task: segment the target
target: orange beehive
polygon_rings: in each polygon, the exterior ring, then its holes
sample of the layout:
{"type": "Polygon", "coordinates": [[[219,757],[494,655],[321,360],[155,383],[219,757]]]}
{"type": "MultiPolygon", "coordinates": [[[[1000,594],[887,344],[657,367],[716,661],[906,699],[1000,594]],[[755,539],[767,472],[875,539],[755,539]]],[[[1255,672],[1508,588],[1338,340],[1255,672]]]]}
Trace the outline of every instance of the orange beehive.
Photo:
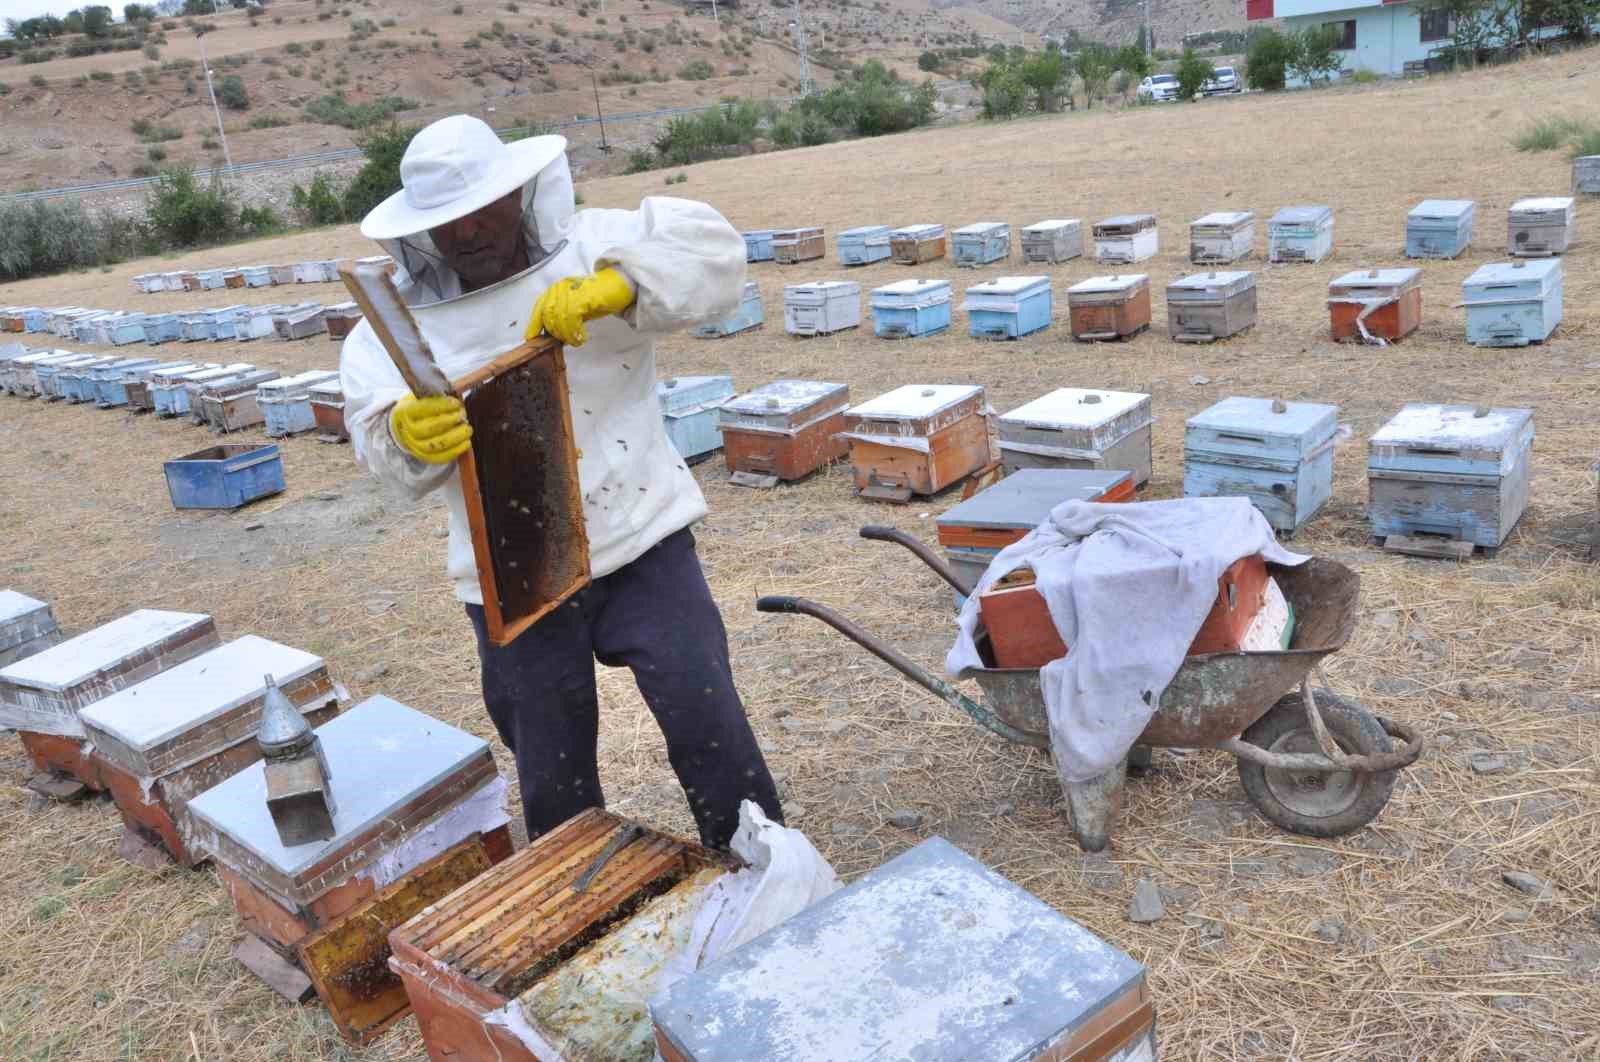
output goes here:
{"type": "Polygon", "coordinates": [[[1332,339],[1336,341],[1363,341],[1363,327],[1366,336],[1391,342],[1401,339],[1417,329],[1421,316],[1420,270],[1415,268],[1360,270],[1345,274],[1330,283],[1328,302],[1332,339]]]}
{"type": "Polygon", "coordinates": [[[998,459],[998,445],[991,442],[983,387],[964,385],[906,385],[850,409],[845,413],[852,471],[857,492],[872,497],[905,501],[913,494],[932,495],[998,459]]]}
{"type": "Polygon", "coordinates": [[[717,415],[729,472],[773,476],[783,481],[797,480],[845,455],[849,442],[842,436],[849,396],[848,385],[820,381],[778,380],[724,402],[717,415]]]}

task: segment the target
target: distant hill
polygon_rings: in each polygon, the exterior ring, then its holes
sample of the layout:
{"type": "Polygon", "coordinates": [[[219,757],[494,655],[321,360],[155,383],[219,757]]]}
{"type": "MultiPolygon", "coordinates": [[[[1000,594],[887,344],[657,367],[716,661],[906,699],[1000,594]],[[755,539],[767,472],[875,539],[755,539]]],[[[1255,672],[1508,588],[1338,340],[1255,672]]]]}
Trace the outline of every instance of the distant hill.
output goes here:
{"type": "MultiPolygon", "coordinates": [[[[1081,38],[1115,44],[1132,43],[1143,19],[1143,0],[1065,0],[1064,4],[1039,0],[966,0],[961,4],[1035,33],[1063,37],[1075,31],[1081,38]]],[[[1212,31],[1242,30],[1246,28],[1244,0],[1150,0],[1150,13],[1158,47],[1178,49],[1184,35],[1212,31]]],[[[933,0],[942,8],[949,0],[933,0]]]]}

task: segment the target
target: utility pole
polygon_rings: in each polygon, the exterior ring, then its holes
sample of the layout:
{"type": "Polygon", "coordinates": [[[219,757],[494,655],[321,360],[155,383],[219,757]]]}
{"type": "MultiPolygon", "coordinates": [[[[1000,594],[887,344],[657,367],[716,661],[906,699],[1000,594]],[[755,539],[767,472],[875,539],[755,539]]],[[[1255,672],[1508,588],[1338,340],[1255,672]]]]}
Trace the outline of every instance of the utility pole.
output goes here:
{"type": "Polygon", "coordinates": [[[199,47],[202,68],[207,84],[216,119],[217,125],[225,156],[226,166],[229,175],[233,176],[233,165],[222,118],[216,96],[212,70],[206,58],[203,40],[204,33],[198,33],[197,38],[197,43],[199,47]]]}
{"type": "Polygon", "coordinates": [[[1146,56],[1150,56],[1153,51],[1153,31],[1151,27],[1150,16],[1150,0],[1143,0],[1143,7],[1145,31],[1145,52],[1146,56]]]}
{"type": "Polygon", "coordinates": [[[598,86],[596,77],[592,64],[589,68],[602,141],[600,148],[603,154],[609,152],[611,148],[607,141],[602,109],[598,92],[598,86]]]}
{"type": "Polygon", "coordinates": [[[795,15],[794,27],[799,59],[799,94],[801,98],[809,97],[815,90],[808,59],[808,44],[803,14],[798,0],[793,0],[795,15]]]}

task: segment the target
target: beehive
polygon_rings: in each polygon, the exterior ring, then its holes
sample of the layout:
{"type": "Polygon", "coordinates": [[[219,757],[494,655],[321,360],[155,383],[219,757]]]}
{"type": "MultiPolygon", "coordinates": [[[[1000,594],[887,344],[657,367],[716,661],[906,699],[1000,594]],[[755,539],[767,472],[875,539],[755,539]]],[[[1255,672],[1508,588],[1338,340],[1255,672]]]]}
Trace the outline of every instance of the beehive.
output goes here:
{"type": "Polygon", "coordinates": [[[41,652],[59,643],[62,637],[51,608],[48,604],[11,589],[0,589],[0,669],[41,652]]]}
{"type": "Polygon", "coordinates": [[[805,336],[823,335],[858,327],[861,320],[860,285],[852,281],[815,281],[807,283],[786,285],[784,291],[785,331],[792,335],[805,336]]]}
{"type": "Polygon", "coordinates": [[[1516,201],[1508,210],[1508,254],[1520,257],[1540,257],[1564,254],[1575,237],[1575,200],[1571,197],[1533,197],[1516,201]]]}
{"type": "Polygon", "coordinates": [[[1535,436],[1533,410],[1410,402],[1368,440],[1369,512],[1375,536],[1434,536],[1490,549],[1499,548],[1525,510],[1530,489],[1532,444],[1535,436]]]}
{"type": "Polygon", "coordinates": [[[747,231],[742,234],[746,247],[746,262],[773,261],[773,248],[772,243],[774,230],[764,229],[747,231]]]}
{"type": "Polygon", "coordinates": [[[198,419],[220,434],[262,424],[265,418],[257,399],[258,386],[268,381],[278,379],[280,375],[275,369],[255,369],[205,384],[200,390],[198,407],[191,401],[191,412],[198,408],[198,419]]]}
{"type": "Polygon", "coordinates": [[[1006,473],[1033,468],[1124,470],[1131,472],[1134,486],[1142,486],[1152,475],[1151,451],[1152,401],[1149,394],[1061,387],[997,417],[999,444],[1006,473]]]}
{"type": "Polygon", "coordinates": [[[890,231],[887,225],[867,225],[844,230],[837,235],[836,244],[840,264],[844,266],[860,266],[890,258],[890,231]]]}
{"type": "Polygon", "coordinates": [[[92,370],[86,389],[86,397],[93,400],[99,408],[110,408],[126,405],[128,400],[126,382],[128,374],[159,365],[159,359],[148,357],[118,359],[92,370]]]}
{"type": "Polygon", "coordinates": [[[190,394],[188,388],[191,383],[238,373],[252,367],[247,363],[233,363],[226,366],[206,364],[202,367],[177,373],[157,373],[152,378],[150,390],[153,397],[153,411],[159,416],[165,417],[176,416],[188,412],[190,394]]]}
{"type": "Polygon", "coordinates": [[[1421,270],[1413,268],[1358,270],[1343,275],[1330,282],[1328,298],[1331,332],[1334,342],[1354,340],[1380,344],[1399,340],[1415,331],[1421,320],[1421,270]]]}
{"type": "Polygon", "coordinates": [[[1471,244],[1474,224],[1475,204],[1472,200],[1453,200],[1429,199],[1420,203],[1407,214],[1405,255],[1414,258],[1435,258],[1452,259],[1464,252],[1471,244]]]}
{"type": "Polygon", "coordinates": [[[1269,223],[1269,260],[1273,262],[1291,262],[1316,263],[1332,252],[1334,215],[1330,206],[1286,206],[1275,213],[1269,223]]]}
{"type": "Polygon", "coordinates": [[[207,364],[184,361],[170,361],[146,367],[129,374],[125,384],[128,408],[136,412],[146,412],[155,410],[154,386],[170,377],[211,367],[207,364]]]}
{"type": "Polygon", "coordinates": [[[1020,231],[1020,244],[1023,261],[1030,262],[1056,264],[1081,256],[1083,248],[1080,218],[1066,219],[1049,219],[1023,227],[1020,231]]]}
{"type": "Polygon", "coordinates": [[[665,1062],[751,1062],[758,1059],[910,1059],[1015,1062],[1031,1059],[1132,1062],[1156,1058],[1154,1010],[1142,965],[940,838],[932,837],[723,958],[670,986],[651,1003],[657,1049],[665,1062]]]}
{"type": "Polygon", "coordinates": [[[898,339],[932,335],[947,330],[951,322],[951,285],[949,281],[930,279],[904,279],[872,290],[869,297],[875,335],[881,338],[898,339]]]}
{"type": "Polygon", "coordinates": [[[111,365],[121,359],[109,356],[96,356],[59,371],[56,376],[57,386],[57,397],[74,404],[82,402],[93,401],[96,397],[95,384],[93,378],[94,371],[104,366],[111,365]]]}
{"type": "Polygon", "coordinates": [[[731,375],[673,377],[657,382],[657,397],[667,435],[679,453],[686,461],[693,462],[707,456],[723,446],[718,423],[718,410],[734,393],[731,375]]]}
{"type": "Polygon", "coordinates": [[[998,452],[991,453],[984,388],[973,385],[911,385],[898,388],[846,411],[846,437],[849,441],[852,470],[856,492],[877,499],[905,501],[913,494],[932,495],[998,459],[998,452]]]}
{"type": "Polygon", "coordinates": [[[845,455],[849,443],[839,434],[845,430],[845,412],[850,401],[846,384],[820,381],[778,380],[724,402],[717,414],[729,474],[745,473],[756,476],[773,476],[782,481],[795,481],[845,455]]]}
{"type": "Polygon", "coordinates": [[[142,326],[146,341],[153,345],[179,340],[181,336],[178,314],[173,313],[145,314],[142,326]]]}
{"type": "Polygon", "coordinates": [[[272,285],[271,267],[262,265],[242,267],[240,271],[245,281],[246,286],[252,288],[267,287],[272,285]]]}
{"type": "Polygon", "coordinates": [[[759,328],[764,325],[764,307],[759,287],[755,282],[745,282],[739,306],[732,316],[723,320],[697,326],[690,331],[692,335],[702,338],[720,338],[759,328]]]}
{"type": "Polygon", "coordinates": [[[1491,347],[1518,347],[1546,340],[1561,322],[1563,315],[1563,266],[1560,259],[1554,257],[1543,260],[1522,260],[1512,263],[1492,263],[1479,267],[1463,284],[1463,304],[1466,316],[1466,334],[1469,344],[1491,347]]]}
{"type": "Polygon", "coordinates": [[[967,288],[963,308],[969,319],[969,333],[973,338],[992,339],[1016,339],[1047,328],[1052,320],[1053,302],[1049,277],[1043,276],[998,277],[967,288]]]}
{"type": "Polygon", "coordinates": [[[318,306],[303,308],[296,307],[276,315],[272,319],[274,331],[280,340],[298,340],[324,333],[327,327],[323,308],[318,306]]]}
{"type": "Polygon", "coordinates": [[[773,260],[779,264],[790,264],[822,258],[825,253],[825,241],[824,230],[820,227],[802,227],[788,230],[774,230],[772,238],[773,260]]]}
{"type": "Polygon", "coordinates": [[[940,224],[917,224],[892,230],[890,234],[890,244],[893,260],[900,264],[915,265],[946,257],[946,228],[940,224]]]}
{"type": "Polygon", "coordinates": [[[1110,216],[1093,227],[1096,261],[1106,264],[1130,264],[1153,257],[1160,249],[1156,215],[1146,213],[1110,216]]]}
{"type": "Polygon", "coordinates": [[[1205,343],[1232,336],[1254,326],[1257,319],[1257,294],[1255,273],[1248,271],[1211,271],[1181,278],[1169,284],[1166,293],[1169,335],[1175,341],[1205,343]]]}
{"type": "Polygon", "coordinates": [[[1070,326],[1073,338],[1080,341],[1114,340],[1136,335],[1151,325],[1151,303],[1148,274],[1135,273],[1091,277],[1070,287],[1067,292],[1070,326]]]}
{"type": "Polygon", "coordinates": [[[673,945],[681,945],[688,926],[672,915],[693,911],[689,902],[731,866],[724,857],[596,808],[581,813],[393,931],[393,956],[390,964],[403,981],[431,1060],[516,1062],[650,1058],[651,1030],[641,988],[673,945]],[[575,889],[585,871],[630,828],[640,835],[614,852],[582,890],[575,889]],[[616,945],[630,943],[637,961],[618,963],[616,945]]]}
{"type": "Polygon", "coordinates": [[[1573,158],[1572,184],[1574,194],[1600,195],[1600,155],[1589,155],[1573,158]]]}
{"type": "Polygon", "coordinates": [[[403,986],[388,970],[388,931],[510,853],[504,790],[486,742],[388,698],[377,695],[317,728],[337,798],[332,839],[284,848],[268,811],[263,765],[255,762],[188,802],[191,830],[196,846],[214,860],[248,938],[234,954],[260,975],[273,977],[280,992],[300,965],[347,1039],[366,1041],[403,1015],[408,1007],[403,986]]]}
{"type": "Polygon", "coordinates": [[[1235,396],[1224,399],[1188,420],[1185,433],[1184,497],[1248,497],[1278,532],[1291,533],[1310,520],[1331,496],[1337,406],[1235,396]]]}
{"type": "Polygon", "coordinates": [[[356,303],[349,301],[327,307],[323,314],[326,331],[331,341],[340,341],[347,337],[357,324],[363,319],[363,315],[356,303]]]}
{"type": "Polygon", "coordinates": [[[296,268],[294,264],[275,264],[268,267],[271,280],[273,285],[289,285],[295,283],[295,272],[296,268]]]}
{"type": "Polygon", "coordinates": [[[336,442],[347,441],[349,437],[344,418],[344,402],[341,378],[337,377],[312,386],[309,390],[309,400],[321,441],[336,442]]]}
{"type": "Polygon", "coordinates": [[[951,253],[957,266],[973,267],[1008,259],[1011,251],[1010,225],[1002,222],[979,222],[955,229],[950,235],[951,253]]]}
{"type": "Polygon", "coordinates": [[[56,400],[62,398],[62,375],[66,374],[70,377],[82,366],[94,364],[102,360],[99,356],[76,353],[58,360],[50,359],[34,364],[34,372],[38,394],[48,400],[56,400]]]}
{"type": "Polygon", "coordinates": [[[1208,213],[1190,223],[1190,262],[1199,265],[1227,264],[1253,255],[1255,232],[1255,214],[1249,211],[1224,211],[1208,213]]]}
{"type": "Polygon", "coordinates": [[[194,847],[187,807],[191,800],[262,757],[254,739],[260,720],[264,692],[263,675],[270,674],[288,699],[317,726],[336,715],[340,696],[322,658],[250,634],[191,658],[136,685],[117,691],[82,709],[79,715],[101,765],[101,775],[129,830],[154,839],[182,865],[195,865],[204,855],[194,847]]]}
{"type": "Polygon", "coordinates": [[[310,387],[336,377],[338,372],[329,370],[311,370],[286,378],[279,378],[262,382],[257,386],[256,401],[264,421],[266,436],[281,437],[313,430],[317,425],[311,403],[310,387]]]}

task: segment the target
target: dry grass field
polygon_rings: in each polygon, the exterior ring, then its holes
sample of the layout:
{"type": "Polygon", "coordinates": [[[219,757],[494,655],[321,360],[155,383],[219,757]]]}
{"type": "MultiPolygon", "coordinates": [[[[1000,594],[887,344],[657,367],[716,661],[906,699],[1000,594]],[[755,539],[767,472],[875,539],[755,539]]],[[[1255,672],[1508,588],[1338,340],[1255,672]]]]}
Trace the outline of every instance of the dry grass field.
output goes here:
{"type": "MultiPolygon", "coordinates": [[[[855,537],[863,523],[890,522],[928,539],[949,495],[893,509],[854,500],[843,468],[767,493],[728,487],[720,460],[697,467],[712,513],[696,534],[729,628],[737,679],[792,816],[847,878],[859,875],[927,835],[940,833],[1149,965],[1165,1058],[1421,1059],[1594,1059],[1600,1052],[1600,577],[1585,557],[1594,516],[1600,362],[1600,209],[1584,202],[1566,269],[1566,322],[1545,346],[1484,351],[1465,344],[1458,283],[1480,263],[1502,258],[1505,207],[1518,196],[1566,192],[1565,159],[1512,152],[1507,136],[1528,121],[1596,95],[1594,52],[1458,77],[936,131],[696,166],[675,194],[707,199],[742,227],[972,221],[1157,212],[1164,250],[1152,263],[1158,327],[1127,344],[1075,345],[1064,327],[1063,288],[1097,271],[1084,259],[1053,268],[1058,323],[1016,344],[977,344],[958,327],[940,338],[890,344],[863,330],[805,342],[786,337],[778,321],[784,282],[846,275],[868,287],[908,275],[904,267],[756,266],[770,321],[764,331],[716,342],[673,337],[660,343],[661,375],[728,371],[742,388],[787,375],[847,381],[858,400],[903,383],[981,382],[1002,411],[1062,384],[1151,391],[1155,404],[1155,475],[1145,497],[1180,495],[1184,419],[1229,393],[1336,402],[1354,435],[1336,450],[1334,500],[1293,544],[1360,570],[1363,609],[1355,639],[1326,669],[1335,690],[1425,730],[1431,745],[1370,829],[1329,843],[1286,835],[1252,813],[1223,754],[1158,752],[1152,773],[1133,782],[1109,852],[1086,858],[1071,841],[1056,780],[1045,757],[989,736],[814,621],[755,613],[758,593],[797,593],[834,605],[934,669],[953,635],[948,591],[904,552],[855,537]],[[1530,406],[1538,413],[1533,496],[1526,517],[1497,557],[1461,564],[1386,556],[1368,543],[1363,440],[1408,399],[1530,406]],[[1186,222],[1211,209],[1273,209],[1322,202],[1336,209],[1336,252],[1315,267],[1260,263],[1260,325],[1235,340],[1198,348],[1165,339],[1163,283],[1186,271],[1186,222]],[[1425,264],[1424,324],[1415,336],[1387,350],[1333,345],[1326,339],[1325,283],[1348,268],[1399,264],[1405,210],[1430,195],[1477,200],[1477,242],[1461,260],[1425,264]],[[1149,926],[1125,918],[1138,879],[1159,884],[1170,913],[1149,926]],[[1506,870],[1531,871],[1550,886],[1537,900],[1502,883],[1506,870]],[[1480,775],[1468,763],[1472,751],[1504,753],[1508,770],[1480,775]],[[899,808],[923,814],[916,831],[886,824],[899,808]]],[[[487,737],[470,629],[443,576],[443,508],[397,501],[363,479],[348,450],[297,438],[282,444],[289,491],[235,514],[175,515],[164,492],[160,462],[213,442],[192,425],[0,398],[0,582],[49,600],[70,633],[152,604],[211,612],[226,638],[252,631],[324,654],[357,699],[381,691],[487,737]]],[[[239,930],[214,873],[133,868],[114,855],[120,826],[109,804],[45,805],[28,795],[20,747],[0,743],[0,1058],[415,1059],[424,1055],[409,1020],[368,1049],[346,1048],[318,1008],[286,1006],[229,959],[239,930]]],[[[613,808],[682,831],[691,825],[656,731],[626,672],[602,671],[604,776],[613,808]]],[[[200,306],[202,295],[134,296],[126,278],[153,269],[369,252],[353,227],[0,288],[0,303],[200,306]]],[[[337,350],[325,340],[182,349],[293,369],[334,365],[337,350]]],[[[589,205],[624,206],[662,191],[659,173],[585,184],[589,205]]],[[[1012,266],[972,272],[928,266],[960,286],[1012,266]]]]}

